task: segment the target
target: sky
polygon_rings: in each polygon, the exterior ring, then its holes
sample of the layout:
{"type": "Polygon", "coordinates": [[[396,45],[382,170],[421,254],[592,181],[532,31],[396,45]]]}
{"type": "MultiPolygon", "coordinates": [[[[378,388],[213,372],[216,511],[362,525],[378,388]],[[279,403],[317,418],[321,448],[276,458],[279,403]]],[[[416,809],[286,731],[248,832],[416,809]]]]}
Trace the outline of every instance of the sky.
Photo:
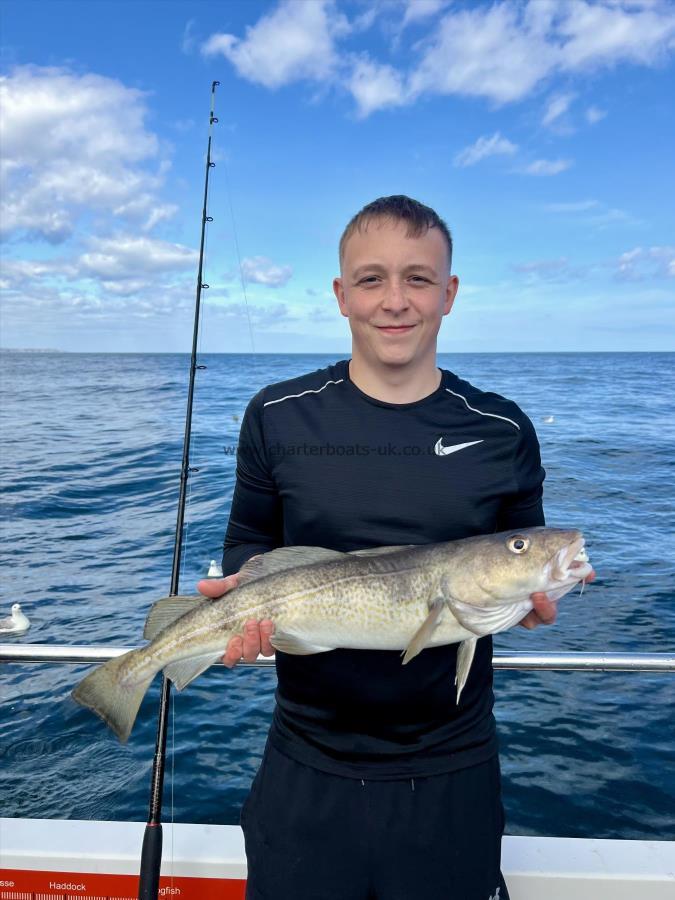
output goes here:
{"type": "Polygon", "coordinates": [[[439,335],[439,350],[449,352],[642,351],[675,350],[675,129],[672,98],[675,85],[675,4],[653,0],[550,0],[470,2],[439,0],[288,0],[279,2],[184,0],[3,0],[0,40],[1,347],[73,351],[170,352],[190,350],[212,80],[218,80],[210,196],[200,348],[204,352],[349,352],[349,325],[338,313],[330,284],[338,271],[337,245],[344,226],[363,205],[380,196],[405,193],[434,208],[448,222],[455,244],[453,267],[461,282],[458,298],[439,335]]]}

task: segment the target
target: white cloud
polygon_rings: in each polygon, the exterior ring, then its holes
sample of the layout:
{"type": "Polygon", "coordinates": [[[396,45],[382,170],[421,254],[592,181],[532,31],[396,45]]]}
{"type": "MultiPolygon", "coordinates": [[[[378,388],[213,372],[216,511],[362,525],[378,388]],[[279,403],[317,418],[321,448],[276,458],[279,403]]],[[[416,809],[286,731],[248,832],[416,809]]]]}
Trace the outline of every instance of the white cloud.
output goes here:
{"type": "Polygon", "coordinates": [[[288,304],[279,302],[269,303],[247,304],[235,302],[228,302],[212,308],[213,313],[218,316],[226,318],[239,318],[248,321],[249,317],[251,322],[257,329],[268,329],[275,330],[276,326],[293,318],[292,309],[288,304]]]}
{"type": "Polygon", "coordinates": [[[255,25],[246,28],[246,37],[241,39],[231,34],[215,33],[204,44],[201,51],[206,55],[223,55],[232,63],[240,76],[269,88],[275,88],[302,79],[323,82],[330,78],[336,68],[337,58],[334,46],[335,38],[349,32],[349,26],[346,19],[329,0],[286,0],[273,11],[262,16],[255,25]]]}
{"type": "Polygon", "coordinates": [[[643,8],[637,8],[631,3],[589,3],[580,0],[567,5],[558,27],[558,35],[561,40],[561,69],[577,71],[624,62],[651,65],[664,58],[674,45],[675,31],[675,12],[672,5],[658,2],[643,8]]]}
{"type": "Polygon", "coordinates": [[[358,15],[349,22],[349,29],[351,33],[359,33],[367,31],[373,24],[377,18],[381,10],[379,4],[373,0],[372,5],[364,12],[358,15]]]}
{"type": "Polygon", "coordinates": [[[596,123],[606,117],[607,113],[606,111],[602,109],[595,106],[590,106],[586,111],[585,116],[588,123],[592,125],[596,123]]]}
{"type": "Polygon", "coordinates": [[[675,278],[675,246],[654,246],[650,248],[637,247],[620,255],[614,264],[615,274],[619,280],[642,281],[656,277],[667,278],[675,278]]]}
{"type": "MultiPolygon", "coordinates": [[[[111,298],[135,296],[149,300],[155,295],[164,294],[175,280],[176,275],[184,277],[196,269],[197,251],[182,245],[134,235],[118,235],[111,238],[89,238],[87,251],[77,255],[45,260],[7,259],[3,261],[3,289],[9,292],[9,298],[24,291],[37,294],[44,290],[45,296],[56,295],[60,303],[72,296],[85,296],[103,310],[111,298]]],[[[185,297],[191,296],[191,290],[185,290],[185,297]]]]}
{"type": "Polygon", "coordinates": [[[545,209],[548,211],[558,213],[575,213],[586,212],[592,209],[596,209],[600,205],[598,200],[590,199],[589,200],[564,202],[558,203],[552,203],[546,204],[545,209]]]}
{"type": "Polygon", "coordinates": [[[645,225],[643,221],[633,216],[624,210],[617,208],[607,207],[588,217],[589,224],[602,227],[619,224],[630,225],[645,225]]]}
{"type": "Polygon", "coordinates": [[[62,69],[22,66],[0,79],[0,101],[3,107],[0,130],[3,153],[1,180],[3,199],[1,229],[3,236],[25,235],[59,243],[71,236],[82,213],[106,213],[127,218],[149,229],[155,222],[173,215],[176,207],[158,202],[156,193],[162,183],[166,167],[161,165],[150,171],[141,166],[159,155],[158,140],[145,127],[146,112],[143,94],[112,79],[93,74],[76,75],[62,69]]]}
{"type": "Polygon", "coordinates": [[[530,25],[521,21],[518,6],[507,2],[448,13],[435,28],[435,34],[427,44],[422,59],[410,78],[410,95],[416,97],[423,93],[457,94],[486,97],[498,103],[505,103],[519,99],[529,93],[555,67],[556,57],[554,48],[547,46],[544,36],[530,25]]]}
{"type": "Polygon", "coordinates": [[[19,288],[21,284],[60,274],[73,276],[76,272],[76,268],[66,260],[49,260],[45,261],[35,260],[25,260],[3,259],[2,266],[3,288],[19,288]]]}
{"type": "Polygon", "coordinates": [[[462,167],[472,166],[484,158],[495,155],[512,155],[517,151],[518,147],[506,138],[502,137],[499,132],[495,132],[491,137],[483,136],[477,139],[475,143],[466,147],[455,155],[453,162],[455,166],[462,167]]]}
{"type": "Polygon", "coordinates": [[[162,272],[183,271],[194,268],[197,261],[197,251],[182,245],[143,237],[124,235],[111,238],[94,238],[90,241],[91,249],[80,256],[76,263],[79,271],[82,275],[109,280],[130,279],[137,278],[139,274],[154,275],[162,272]]]}
{"type": "MultiPolygon", "coordinates": [[[[213,34],[203,46],[201,52],[226,56],[241,77],[273,89],[300,80],[350,91],[362,116],[379,109],[412,102],[424,95],[459,95],[481,97],[499,105],[522,100],[556,73],[576,74],[621,63],[656,65],[675,48],[675,13],[670,5],[659,0],[649,4],[617,0],[600,0],[592,4],[584,1],[534,0],[524,4],[503,0],[489,4],[473,4],[441,12],[448,5],[440,0],[413,0],[397,6],[400,24],[389,30],[392,50],[398,48],[405,25],[429,26],[428,34],[407,53],[408,67],[395,67],[383,59],[366,59],[344,43],[371,25],[382,9],[394,9],[394,4],[380,4],[348,22],[331,0],[286,0],[246,29],[244,38],[225,33],[213,34]]],[[[553,123],[564,113],[555,111],[566,102],[559,98],[545,115],[553,123]]],[[[587,112],[589,122],[599,112],[587,112]]]]}
{"type": "Polygon", "coordinates": [[[119,338],[129,337],[128,333],[130,322],[154,319],[153,328],[146,336],[142,344],[147,345],[148,339],[156,338],[155,328],[165,329],[168,323],[183,322],[182,333],[190,326],[194,301],[183,287],[165,288],[160,294],[107,297],[103,298],[89,294],[79,289],[46,291],[43,287],[6,300],[7,326],[14,330],[21,324],[32,329],[48,330],[50,334],[59,332],[67,334],[67,342],[77,344],[73,349],[90,349],[88,341],[78,347],[78,342],[82,342],[83,329],[88,325],[96,329],[93,333],[100,342],[112,324],[120,327],[119,338]]]}
{"type": "Polygon", "coordinates": [[[552,160],[539,159],[534,161],[522,169],[522,173],[537,176],[552,176],[566,170],[571,167],[573,161],[564,159],[552,160]]]}
{"type": "Polygon", "coordinates": [[[412,24],[424,21],[434,16],[449,4],[446,0],[407,0],[405,7],[405,12],[403,18],[402,27],[412,24]]]}
{"type": "Polygon", "coordinates": [[[241,268],[243,276],[246,282],[261,284],[270,287],[278,287],[283,286],[289,281],[292,276],[292,267],[288,266],[280,266],[275,264],[268,258],[261,256],[250,258],[246,258],[242,260],[241,268]]]}
{"type": "Polygon", "coordinates": [[[617,261],[616,266],[616,272],[619,277],[626,278],[636,277],[636,264],[644,255],[644,251],[640,246],[630,251],[623,252],[617,261]]]}
{"type": "Polygon", "coordinates": [[[526,283],[535,284],[542,282],[562,284],[581,279],[590,274],[592,267],[581,265],[573,265],[568,258],[550,259],[512,265],[512,269],[516,272],[525,276],[526,283]]]}
{"type": "Polygon", "coordinates": [[[186,133],[193,130],[195,126],[195,121],[189,117],[184,119],[179,119],[174,121],[171,126],[176,132],[181,133],[186,133]]]}
{"type": "Polygon", "coordinates": [[[624,210],[608,206],[604,203],[594,198],[580,201],[571,201],[545,204],[544,209],[550,212],[569,215],[578,217],[586,224],[602,228],[608,226],[621,224],[626,225],[638,226],[646,224],[624,210]]]}
{"type": "Polygon", "coordinates": [[[194,35],[194,19],[189,19],[184,28],[181,40],[181,51],[185,54],[190,54],[193,50],[196,43],[196,39],[194,35]]]}
{"type": "Polygon", "coordinates": [[[356,101],[359,115],[365,117],[375,110],[387,107],[400,105],[405,102],[404,90],[400,74],[392,66],[376,64],[365,56],[359,58],[355,63],[348,82],[348,87],[356,101]]]}
{"type": "Polygon", "coordinates": [[[563,94],[552,97],[549,102],[542,120],[542,124],[548,127],[558,122],[561,117],[567,112],[575,96],[574,94],[563,94]]]}
{"type": "Polygon", "coordinates": [[[512,265],[511,269],[524,276],[525,283],[534,284],[542,283],[561,284],[583,279],[606,278],[608,273],[613,275],[616,280],[632,282],[644,282],[675,278],[675,247],[664,245],[647,248],[637,247],[623,253],[618,258],[599,260],[582,264],[572,262],[566,258],[533,261],[512,265]]]}
{"type": "Polygon", "coordinates": [[[411,94],[433,93],[483,96],[499,104],[520,100],[529,94],[545,79],[558,71],[581,71],[628,61],[650,66],[663,58],[674,47],[675,15],[669,5],[658,3],[651,9],[636,9],[634,4],[598,3],[591,5],[579,0],[572,3],[561,3],[554,0],[532,0],[525,7],[506,2],[449,12],[437,27],[437,36],[430,39],[421,62],[410,78],[411,94]]]}

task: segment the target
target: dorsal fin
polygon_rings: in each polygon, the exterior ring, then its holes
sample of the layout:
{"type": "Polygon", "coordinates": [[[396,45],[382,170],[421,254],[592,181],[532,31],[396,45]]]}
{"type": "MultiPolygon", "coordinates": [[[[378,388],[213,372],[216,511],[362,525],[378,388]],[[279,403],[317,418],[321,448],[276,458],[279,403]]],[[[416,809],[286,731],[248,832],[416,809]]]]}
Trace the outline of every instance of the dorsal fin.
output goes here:
{"type": "Polygon", "coordinates": [[[369,548],[360,550],[350,551],[349,555],[364,557],[384,555],[408,549],[410,549],[418,545],[409,544],[405,545],[393,545],[381,547],[369,548]]]}
{"type": "Polygon", "coordinates": [[[143,636],[150,641],[164,629],[183,616],[199,606],[204,602],[208,602],[206,598],[200,595],[178,595],[161,599],[154,604],[150,610],[146,619],[143,636]]]}
{"type": "Polygon", "coordinates": [[[341,558],[345,555],[341,552],[320,547],[302,546],[290,546],[276,549],[252,558],[239,570],[239,586],[263,577],[300,566],[323,562],[330,562],[341,558]]]}

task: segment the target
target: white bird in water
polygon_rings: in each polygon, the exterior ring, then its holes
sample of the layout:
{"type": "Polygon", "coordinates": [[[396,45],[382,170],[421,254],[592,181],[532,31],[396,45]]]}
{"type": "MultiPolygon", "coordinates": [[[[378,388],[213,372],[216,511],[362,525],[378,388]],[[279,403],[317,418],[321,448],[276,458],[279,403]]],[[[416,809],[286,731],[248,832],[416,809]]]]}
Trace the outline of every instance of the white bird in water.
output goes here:
{"type": "Polygon", "coordinates": [[[542,421],[546,424],[550,424],[554,423],[555,419],[553,415],[550,415],[543,417],[542,421]]]}
{"type": "Polygon", "coordinates": [[[30,627],[30,622],[26,615],[21,611],[21,607],[19,603],[14,603],[11,608],[11,615],[0,619],[0,634],[12,633],[17,634],[27,631],[30,627]]]}
{"type": "Polygon", "coordinates": [[[210,578],[212,577],[223,578],[223,571],[221,566],[215,560],[211,560],[210,566],[206,577],[210,578]]]}

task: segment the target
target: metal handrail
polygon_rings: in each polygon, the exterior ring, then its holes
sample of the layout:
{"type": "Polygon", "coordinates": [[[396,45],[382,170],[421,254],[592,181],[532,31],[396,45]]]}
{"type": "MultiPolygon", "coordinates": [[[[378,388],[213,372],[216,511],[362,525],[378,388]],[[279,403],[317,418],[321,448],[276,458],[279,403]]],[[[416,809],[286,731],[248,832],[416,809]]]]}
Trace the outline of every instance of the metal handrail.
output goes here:
{"type": "MultiPolygon", "coordinates": [[[[588,652],[562,653],[521,653],[498,653],[493,656],[494,669],[519,670],[591,671],[671,672],[675,672],[675,653],[592,653],[588,652]]],[[[47,662],[60,664],[101,663],[122,655],[135,647],[87,646],[18,643],[14,644],[0,644],[0,662],[40,663],[47,662]]],[[[242,661],[239,665],[258,667],[274,667],[274,657],[259,657],[255,662],[249,663],[242,661]]]]}

